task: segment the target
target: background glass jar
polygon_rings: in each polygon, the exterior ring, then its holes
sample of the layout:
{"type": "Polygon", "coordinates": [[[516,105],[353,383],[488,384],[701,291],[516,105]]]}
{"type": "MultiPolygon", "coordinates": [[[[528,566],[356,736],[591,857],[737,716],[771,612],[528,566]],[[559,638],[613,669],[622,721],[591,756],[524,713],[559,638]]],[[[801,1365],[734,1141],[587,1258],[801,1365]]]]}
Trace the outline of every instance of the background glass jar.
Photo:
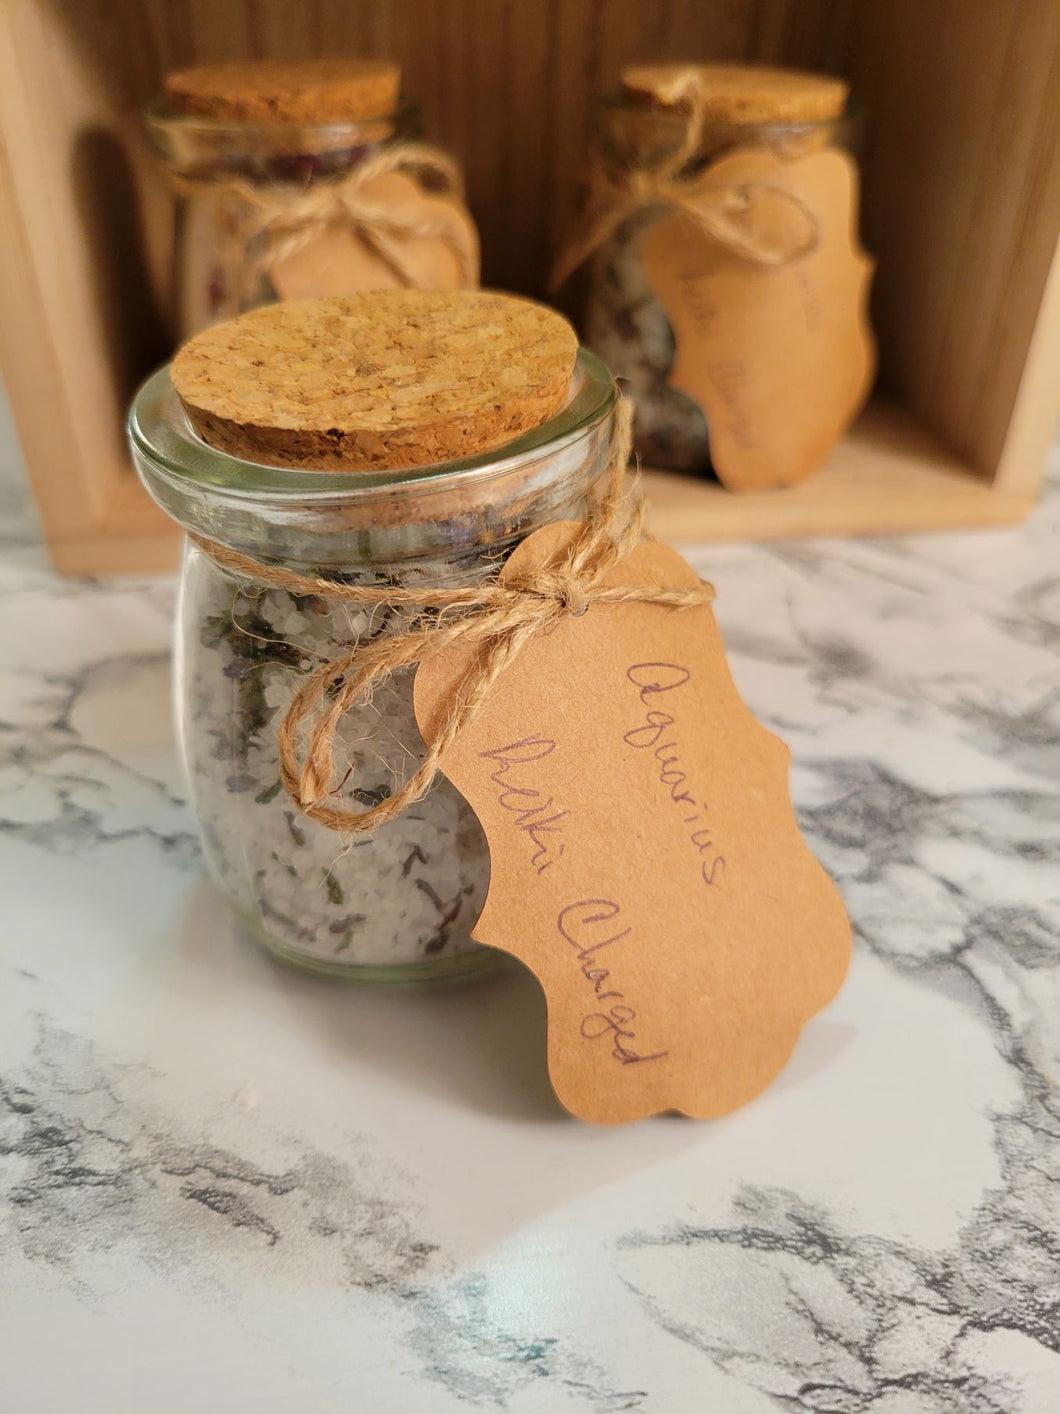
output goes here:
{"type": "MultiPolygon", "coordinates": [[[[671,209],[659,204],[640,207],[594,250],[571,281],[570,299],[583,340],[625,383],[635,406],[634,448],[646,466],[699,473],[711,471],[709,429],[703,411],[693,400],[667,383],[676,352],[671,325],[649,282],[642,263],[642,248],[649,229],[671,209]]],[[[631,171],[653,171],[679,151],[688,133],[689,113],[681,108],[647,104],[623,93],[604,102],[600,109],[598,159],[609,181],[619,188],[627,184],[631,171]]],[[[849,111],[833,119],[805,122],[705,122],[697,145],[672,178],[676,182],[694,180],[717,160],[739,149],[766,149],[781,160],[791,160],[830,146],[855,153],[859,128],[858,115],[849,111]]]]}
{"type": "MultiPolygon", "coordinates": [[[[176,682],[179,739],[208,868],[241,916],[271,950],[288,960],[358,981],[417,981],[475,973],[499,956],[470,939],[490,879],[488,849],[480,824],[461,796],[441,777],[421,801],[371,835],[350,841],[299,813],[280,782],[276,731],[306,674],[362,639],[407,629],[410,612],[347,605],[290,593],[224,570],[190,541],[183,564],[177,631],[176,682]]],[[[502,448],[459,462],[377,474],[305,472],[254,464],[217,452],[199,439],[190,426],[165,369],[152,377],[137,394],[130,418],[130,440],[139,475],[158,504],[190,532],[254,558],[347,583],[448,586],[471,583],[493,572],[529,531],[556,519],[577,518],[609,462],[616,389],[605,367],[582,350],[565,408],[541,427],[502,448]]],[[[354,797],[368,805],[386,797],[424,749],[412,709],[412,671],[398,671],[371,701],[345,716],[336,743],[336,761],[351,769],[354,797]]]]}
{"type": "Polygon", "coordinates": [[[422,128],[419,104],[405,101],[394,113],[352,121],[261,123],[214,119],[178,112],[159,99],[147,109],[146,123],[153,146],[167,166],[177,195],[174,276],[177,332],[182,340],[215,322],[281,299],[314,297],[408,284],[431,288],[474,287],[478,282],[478,241],[455,166],[445,154],[419,145],[422,128]],[[382,154],[408,153],[409,163],[375,178],[371,170],[382,154]],[[372,182],[354,192],[350,185],[360,176],[372,182]]]}

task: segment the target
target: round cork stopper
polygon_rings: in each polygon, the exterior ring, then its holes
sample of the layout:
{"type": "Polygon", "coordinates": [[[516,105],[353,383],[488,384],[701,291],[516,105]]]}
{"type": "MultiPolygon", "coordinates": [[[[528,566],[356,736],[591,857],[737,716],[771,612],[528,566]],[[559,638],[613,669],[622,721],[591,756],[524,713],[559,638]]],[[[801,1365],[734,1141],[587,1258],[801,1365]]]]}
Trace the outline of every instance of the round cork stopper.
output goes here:
{"type": "Polygon", "coordinates": [[[577,338],[571,325],[554,310],[515,296],[479,291],[437,292],[401,288],[264,306],[202,332],[182,347],[172,363],[171,378],[195,431],[208,443],[240,458],[300,469],[369,471],[422,466],[497,448],[555,416],[567,398],[577,352],[577,338]]]}
{"type": "Polygon", "coordinates": [[[170,107],[180,113],[223,121],[258,123],[325,123],[373,118],[393,112],[397,105],[401,75],[399,66],[388,61],[350,58],[323,58],[319,59],[238,61],[198,66],[172,73],[164,79],[164,95],[170,107]]]}
{"type": "Polygon", "coordinates": [[[834,119],[843,113],[850,86],[839,78],[800,71],[759,66],[660,64],[628,66],[621,74],[621,87],[627,95],[667,106],[686,100],[690,85],[698,86],[704,95],[707,120],[719,123],[813,122],[834,119]]]}

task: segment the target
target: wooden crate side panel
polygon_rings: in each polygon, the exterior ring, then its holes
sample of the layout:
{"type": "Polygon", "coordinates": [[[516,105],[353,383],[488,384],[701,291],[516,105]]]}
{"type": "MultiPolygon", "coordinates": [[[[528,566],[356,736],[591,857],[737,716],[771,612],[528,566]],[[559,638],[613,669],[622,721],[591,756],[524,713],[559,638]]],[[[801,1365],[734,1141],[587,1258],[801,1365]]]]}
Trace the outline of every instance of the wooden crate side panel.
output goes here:
{"type": "Polygon", "coordinates": [[[993,485],[1002,493],[1033,494],[1038,486],[1050,444],[1057,433],[1060,414],[1060,246],[1058,242],[1011,418],[1004,432],[1004,443],[993,485]]]}
{"type": "Polygon", "coordinates": [[[7,173],[4,196],[8,229],[20,229],[5,278],[12,286],[6,356],[15,415],[21,427],[41,506],[52,535],[85,534],[104,518],[120,484],[132,476],[125,457],[122,427],[127,396],[146,368],[160,357],[167,341],[155,314],[138,219],[138,181],[123,152],[120,121],[99,74],[79,63],[54,12],[29,0],[11,0],[3,13],[0,88],[0,122],[6,141],[7,173]],[[22,362],[40,372],[26,378],[22,362]]]}
{"type": "MultiPolygon", "coordinates": [[[[54,347],[38,327],[42,302],[31,244],[12,196],[13,188],[5,144],[0,143],[0,307],[0,366],[45,529],[50,539],[88,533],[96,518],[97,508],[93,503],[92,486],[85,475],[69,407],[56,393],[61,383],[54,347]]],[[[0,86],[4,70],[0,58],[0,86]]]]}
{"type": "Polygon", "coordinates": [[[3,177],[0,186],[0,287],[3,293],[3,315],[0,341],[6,385],[48,535],[86,534],[104,511],[109,490],[81,442],[65,350],[64,312],[76,298],[73,278],[62,262],[61,244],[57,244],[54,163],[49,166],[51,131],[42,131],[33,100],[37,97],[34,60],[42,53],[43,35],[27,3],[17,1],[0,12],[0,131],[3,135],[3,177]]]}
{"type": "MultiPolygon", "coordinates": [[[[1060,7],[1047,0],[998,5],[991,0],[876,0],[861,7],[852,67],[870,115],[866,154],[865,226],[869,243],[880,256],[874,315],[881,337],[884,377],[962,457],[989,477],[998,469],[1060,230],[1060,7]]],[[[1036,410],[1043,427],[1054,424],[1058,404],[1051,398],[1036,410]]]]}
{"type": "MultiPolygon", "coordinates": [[[[979,183],[980,195],[964,238],[957,278],[958,297],[951,304],[932,394],[932,403],[943,408],[951,425],[968,427],[967,441],[961,448],[972,461],[991,472],[998,467],[1038,323],[1043,316],[1043,297],[1060,230],[1060,7],[1049,5],[1044,16],[1035,16],[1028,6],[1014,27],[1002,67],[997,115],[979,183]]],[[[1042,405],[1043,423],[1053,424],[1060,409],[1060,381],[1051,400],[1042,405]]]]}

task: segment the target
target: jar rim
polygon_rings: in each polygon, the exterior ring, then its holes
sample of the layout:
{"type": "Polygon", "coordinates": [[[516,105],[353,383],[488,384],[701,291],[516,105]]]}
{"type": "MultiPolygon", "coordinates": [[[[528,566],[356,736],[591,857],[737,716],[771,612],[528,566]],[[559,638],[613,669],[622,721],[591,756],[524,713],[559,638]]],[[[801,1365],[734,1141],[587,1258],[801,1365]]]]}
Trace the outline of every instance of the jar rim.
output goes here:
{"type": "MultiPolygon", "coordinates": [[[[834,130],[841,133],[848,128],[860,126],[864,118],[864,108],[857,96],[850,94],[841,111],[827,118],[803,119],[775,119],[746,121],[708,118],[703,127],[713,136],[729,133],[746,139],[749,135],[768,140],[772,138],[791,138],[834,130]]],[[[676,128],[687,123],[687,110],[679,105],[650,104],[618,87],[604,94],[598,100],[598,114],[601,122],[617,114],[641,113],[654,119],[660,126],[668,124],[676,128]]]]}
{"type": "Polygon", "coordinates": [[[159,147],[164,148],[166,138],[173,134],[193,134],[218,142],[231,141],[234,145],[245,141],[280,142],[298,137],[298,144],[323,150],[342,143],[344,137],[360,135],[381,125],[399,127],[420,116],[422,104],[416,99],[402,96],[395,107],[390,110],[357,118],[326,120],[264,122],[256,120],[241,121],[182,112],[171,106],[163,94],[147,104],[143,112],[148,131],[159,147]]]}
{"type": "Polygon", "coordinates": [[[586,437],[611,414],[617,398],[617,385],[605,364],[588,350],[579,347],[567,401],[557,414],[532,430],[501,446],[464,458],[418,466],[371,472],[306,470],[241,459],[208,445],[193,428],[173,386],[168,363],[147,378],[133,398],[127,421],[127,433],[136,459],[153,473],[186,489],[253,501],[299,502],[305,504],[368,499],[391,495],[396,488],[411,494],[441,490],[502,475],[586,437]]]}

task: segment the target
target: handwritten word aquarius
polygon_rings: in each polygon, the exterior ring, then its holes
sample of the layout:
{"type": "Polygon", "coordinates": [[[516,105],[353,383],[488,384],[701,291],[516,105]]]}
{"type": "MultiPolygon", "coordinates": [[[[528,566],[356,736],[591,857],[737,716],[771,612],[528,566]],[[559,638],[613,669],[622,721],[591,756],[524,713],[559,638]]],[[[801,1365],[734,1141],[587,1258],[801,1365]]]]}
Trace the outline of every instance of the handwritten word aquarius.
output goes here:
{"type": "Polygon", "coordinates": [[[707,885],[716,886],[725,870],[725,859],[718,851],[713,838],[714,831],[707,821],[708,807],[690,787],[688,773],[681,768],[676,737],[675,717],[653,704],[659,696],[679,689],[689,682],[691,673],[680,665],[659,662],[637,663],[626,670],[627,679],[638,689],[639,701],[645,709],[644,721],[624,733],[623,739],[628,746],[638,750],[651,751],[659,767],[659,781],[666,789],[672,803],[684,812],[681,822],[700,858],[701,877],[707,885]]]}
{"type": "Polygon", "coordinates": [[[489,777],[499,788],[498,805],[513,814],[517,828],[526,836],[533,850],[529,863],[539,876],[551,867],[564,852],[564,842],[558,838],[560,822],[568,817],[569,810],[555,809],[553,796],[543,799],[541,792],[529,786],[515,784],[509,777],[513,769],[529,765],[551,754],[556,749],[556,741],[534,735],[509,744],[479,753],[480,758],[497,764],[489,777]]]}

